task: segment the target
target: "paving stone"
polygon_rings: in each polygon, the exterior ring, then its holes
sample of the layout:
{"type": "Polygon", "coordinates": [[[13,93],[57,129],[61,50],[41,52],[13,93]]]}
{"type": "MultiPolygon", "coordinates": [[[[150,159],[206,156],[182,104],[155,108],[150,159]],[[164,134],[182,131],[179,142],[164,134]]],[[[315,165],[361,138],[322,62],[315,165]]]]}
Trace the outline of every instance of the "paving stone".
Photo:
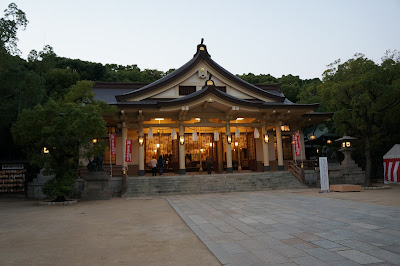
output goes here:
{"type": "Polygon", "coordinates": [[[312,243],[326,249],[335,248],[339,248],[343,246],[341,245],[336,243],[328,240],[317,240],[315,241],[311,241],[311,243],[312,243]]]}
{"type": "Polygon", "coordinates": [[[394,245],[390,245],[381,247],[381,248],[395,253],[400,254],[400,245],[396,244],[392,244],[394,245]]]}
{"type": "Polygon", "coordinates": [[[391,263],[395,265],[400,265],[400,255],[396,253],[391,252],[386,250],[381,249],[377,249],[375,250],[371,250],[363,251],[367,254],[371,255],[375,257],[383,260],[387,262],[391,263]]]}
{"type": "Polygon", "coordinates": [[[273,265],[285,263],[291,263],[291,260],[290,260],[284,256],[279,253],[275,251],[270,249],[265,249],[267,250],[260,250],[251,252],[264,262],[269,265],[273,265]]]}
{"type": "Polygon", "coordinates": [[[283,244],[271,246],[273,247],[270,248],[278,252],[284,256],[288,258],[292,258],[297,257],[306,256],[308,255],[304,252],[300,250],[289,245],[284,244],[282,243],[283,244]]]}
{"type": "Polygon", "coordinates": [[[268,235],[277,239],[287,239],[294,238],[293,236],[284,232],[280,231],[274,231],[276,232],[271,232],[265,233],[268,235]]]}
{"type": "Polygon", "coordinates": [[[223,265],[230,264],[234,265],[235,263],[231,256],[214,242],[212,241],[203,241],[203,242],[207,247],[217,258],[223,265]]]}
{"type": "Polygon", "coordinates": [[[294,238],[290,239],[285,239],[280,241],[286,244],[290,245],[298,249],[304,250],[303,249],[317,248],[318,246],[311,243],[298,238],[294,238]]]}
{"type": "Polygon", "coordinates": [[[265,263],[258,257],[252,253],[243,253],[241,254],[235,254],[231,255],[231,256],[235,262],[239,265],[250,265],[254,266],[259,265],[265,265],[265,263]]]}
{"type": "Polygon", "coordinates": [[[232,232],[224,233],[232,239],[236,241],[249,239],[251,238],[247,235],[239,231],[235,231],[237,232],[232,232]]]}
{"type": "Polygon", "coordinates": [[[377,258],[369,255],[365,253],[361,252],[357,250],[346,250],[344,251],[338,251],[337,254],[338,254],[349,259],[354,261],[360,264],[379,263],[384,262],[384,261],[377,258]]]}
{"type": "Polygon", "coordinates": [[[240,244],[236,243],[222,243],[217,245],[223,249],[223,250],[229,254],[234,254],[247,253],[250,251],[248,250],[243,248],[240,244]]]}
{"type": "Polygon", "coordinates": [[[305,257],[300,257],[292,258],[290,259],[294,262],[299,265],[310,266],[321,266],[330,265],[312,256],[303,256],[305,257]]]}
{"type": "Polygon", "coordinates": [[[366,243],[362,242],[353,239],[350,239],[346,240],[342,240],[334,241],[344,246],[346,246],[356,250],[362,251],[367,250],[378,249],[377,247],[370,245],[366,243]]]}
{"type": "Polygon", "coordinates": [[[349,237],[341,235],[331,233],[327,232],[322,232],[324,233],[315,233],[315,235],[320,236],[322,238],[324,238],[331,241],[340,240],[350,239],[349,238],[349,237]]]}
{"type": "Polygon", "coordinates": [[[346,259],[347,260],[335,261],[330,263],[331,265],[336,266],[359,266],[360,264],[354,261],[346,259]]]}
{"type": "Polygon", "coordinates": [[[364,223],[358,222],[360,223],[352,223],[352,225],[353,225],[367,229],[381,229],[382,227],[370,224],[364,223]]]}
{"type": "Polygon", "coordinates": [[[297,238],[299,238],[306,241],[310,241],[323,240],[323,238],[315,234],[311,233],[304,232],[302,233],[292,233],[291,235],[297,238]]]}
{"type": "Polygon", "coordinates": [[[216,226],[220,231],[225,233],[230,232],[237,232],[238,230],[232,226],[228,225],[225,223],[227,225],[216,225],[216,226]]]}
{"type": "Polygon", "coordinates": [[[345,260],[346,258],[339,255],[335,253],[322,248],[310,248],[312,249],[308,249],[302,250],[305,252],[323,261],[328,262],[336,261],[345,260]]]}

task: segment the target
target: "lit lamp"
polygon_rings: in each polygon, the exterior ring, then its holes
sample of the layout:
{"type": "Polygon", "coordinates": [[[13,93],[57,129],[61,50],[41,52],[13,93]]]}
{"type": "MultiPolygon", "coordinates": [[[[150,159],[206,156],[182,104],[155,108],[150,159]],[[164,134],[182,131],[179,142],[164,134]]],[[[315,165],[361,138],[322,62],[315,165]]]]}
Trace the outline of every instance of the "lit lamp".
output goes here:
{"type": "Polygon", "coordinates": [[[209,145],[211,148],[213,145],[213,143],[210,142],[209,145]]]}
{"type": "Polygon", "coordinates": [[[332,140],[327,140],[327,144],[331,144],[332,142],[332,140]]]}
{"type": "Polygon", "coordinates": [[[315,140],[316,136],[315,138],[315,135],[312,135],[308,138],[311,140],[315,140]]]}
{"type": "Polygon", "coordinates": [[[93,144],[97,143],[97,139],[93,139],[92,142],[93,144]]]}
{"type": "Polygon", "coordinates": [[[156,147],[159,148],[160,146],[160,144],[156,144],[156,147]]]}
{"type": "Polygon", "coordinates": [[[264,142],[267,143],[269,142],[269,138],[267,134],[264,134],[264,142]]]}
{"type": "Polygon", "coordinates": [[[140,146],[143,146],[144,142],[144,137],[143,136],[139,136],[138,141],[140,146]]]}
{"type": "Polygon", "coordinates": [[[290,126],[288,125],[282,125],[281,127],[281,131],[290,131],[290,126]]]}
{"type": "Polygon", "coordinates": [[[336,142],[341,142],[341,148],[339,151],[343,152],[344,156],[344,160],[341,163],[342,165],[350,167],[355,165],[355,163],[351,158],[351,152],[354,150],[352,146],[352,141],[356,139],[356,138],[350,136],[344,135],[343,137],[336,140],[336,142]]]}
{"type": "Polygon", "coordinates": [[[182,145],[184,145],[185,141],[184,137],[182,134],[179,138],[179,143],[182,145]]]}
{"type": "Polygon", "coordinates": [[[235,143],[236,148],[239,144],[238,142],[235,142],[235,143]]]}
{"type": "Polygon", "coordinates": [[[48,154],[49,152],[49,150],[45,147],[43,147],[43,152],[44,154],[48,154]]]}
{"type": "Polygon", "coordinates": [[[227,143],[230,144],[232,143],[232,137],[229,133],[229,135],[227,135],[227,143]]]}

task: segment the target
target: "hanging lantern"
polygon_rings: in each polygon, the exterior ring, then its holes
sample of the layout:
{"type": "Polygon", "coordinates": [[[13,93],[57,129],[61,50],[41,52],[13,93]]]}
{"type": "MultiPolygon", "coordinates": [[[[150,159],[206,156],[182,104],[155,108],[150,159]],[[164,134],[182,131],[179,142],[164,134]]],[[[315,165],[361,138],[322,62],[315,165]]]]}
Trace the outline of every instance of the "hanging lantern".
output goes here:
{"type": "Polygon", "coordinates": [[[193,141],[197,141],[198,139],[197,138],[197,134],[195,130],[192,135],[193,141]]]}
{"type": "Polygon", "coordinates": [[[148,133],[148,138],[151,139],[153,138],[153,132],[151,127],[148,133]]]}
{"type": "Polygon", "coordinates": [[[177,138],[177,134],[175,130],[176,129],[172,129],[171,135],[171,139],[174,140],[178,139],[177,138]]]}
{"type": "Polygon", "coordinates": [[[214,141],[219,141],[219,134],[215,129],[214,136],[214,141]]]}
{"type": "Polygon", "coordinates": [[[238,128],[236,128],[235,134],[235,138],[240,138],[240,132],[238,128]]]}
{"type": "Polygon", "coordinates": [[[254,138],[258,139],[260,136],[260,134],[257,128],[255,128],[254,133],[254,138]]]}

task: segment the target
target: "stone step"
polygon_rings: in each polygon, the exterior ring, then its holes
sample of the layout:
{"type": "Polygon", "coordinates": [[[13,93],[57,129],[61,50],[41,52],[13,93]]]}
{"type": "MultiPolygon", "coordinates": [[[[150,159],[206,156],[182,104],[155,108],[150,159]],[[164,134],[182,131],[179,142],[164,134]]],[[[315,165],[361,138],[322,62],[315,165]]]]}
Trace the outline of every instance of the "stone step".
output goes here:
{"type": "Polygon", "coordinates": [[[298,181],[290,172],[283,172],[260,173],[234,174],[202,175],[195,175],[155,177],[132,177],[127,179],[127,196],[150,196],[161,195],[184,194],[197,194],[242,191],[252,191],[277,189],[300,188],[305,188],[306,186],[298,181]]]}

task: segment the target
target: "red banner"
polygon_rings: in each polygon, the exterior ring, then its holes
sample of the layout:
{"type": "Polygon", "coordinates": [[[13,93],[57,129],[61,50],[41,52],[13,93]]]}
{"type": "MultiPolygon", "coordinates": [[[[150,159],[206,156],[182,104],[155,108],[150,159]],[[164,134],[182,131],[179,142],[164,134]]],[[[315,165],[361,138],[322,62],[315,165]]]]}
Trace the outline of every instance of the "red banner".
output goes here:
{"type": "Polygon", "coordinates": [[[126,147],[125,162],[132,162],[132,140],[130,139],[126,139],[126,147]]]}
{"type": "Polygon", "coordinates": [[[296,156],[300,156],[301,154],[301,147],[300,136],[299,132],[295,132],[294,135],[294,140],[295,152],[296,156]]]}
{"type": "Polygon", "coordinates": [[[116,134],[109,134],[110,146],[110,152],[112,156],[115,156],[116,154],[116,134]]]}

